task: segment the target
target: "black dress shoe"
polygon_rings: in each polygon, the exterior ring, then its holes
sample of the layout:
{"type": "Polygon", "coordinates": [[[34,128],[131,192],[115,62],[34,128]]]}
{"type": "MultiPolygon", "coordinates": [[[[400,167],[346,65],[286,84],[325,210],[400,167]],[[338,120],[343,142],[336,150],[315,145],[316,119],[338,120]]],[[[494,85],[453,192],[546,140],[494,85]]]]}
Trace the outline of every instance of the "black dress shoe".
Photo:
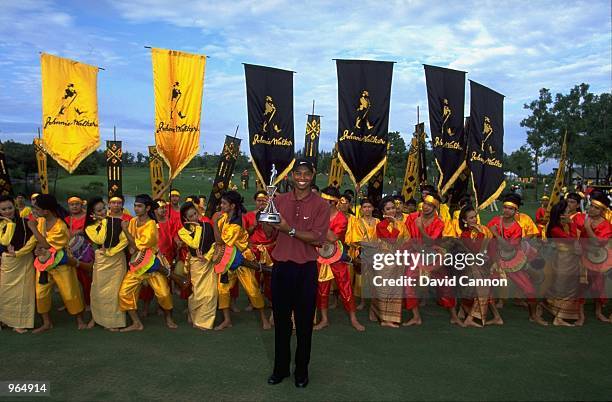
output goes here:
{"type": "Polygon", "coordinates": [[[298,388],[304,388],[308,385],[309,381],[308,377],[307,377],[300,379],[296,378],[295,381],[295,386],[298,388]]]}
{"type": "Polygon", "coordinates": [[[274,385],[278,384],[282,382],[284,378],[288,377],[290,375],[279,375],[273,374],[268,378],[267,383],[270,385],[274,385]]]}

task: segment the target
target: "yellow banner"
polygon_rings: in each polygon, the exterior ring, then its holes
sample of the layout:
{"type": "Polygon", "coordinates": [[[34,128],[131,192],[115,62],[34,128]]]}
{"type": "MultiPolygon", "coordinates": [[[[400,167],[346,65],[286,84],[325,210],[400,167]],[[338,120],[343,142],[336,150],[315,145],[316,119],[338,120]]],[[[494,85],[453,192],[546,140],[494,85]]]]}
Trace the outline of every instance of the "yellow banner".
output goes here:
{"type": "Polygon", "coordinates": [[[407,164],[401,193],[404,199],[407,200],[413,198],[419,184],[419,141],[417,137],[417,132],[412,139],[408,154],[407,164]]]}
{"type": "Polygon", "coordinates": [[[552,187],[548,205],[546,209],[545,214],[544,221],[548,222],[552,206],[559,202],[561,198],[561,191],[564,184],[565,178],[565,171],[567,160],[567,132],[566,130],[564,137],[559,161],[559,165],[557,170],[555,179],[554,183],[552,187]]]}
{"type": "Polygon", "coordinates": [[[186,53],[172,50],[152,48],[152,55],[155,104],[155,139],[158,152],[169,167],[170,173],[170,179],[174,179],[198,152],[199,146],[201,112],[206,56],[186,53]]]}
{"type": "Polygon", "coordinates": [[[99,147],[100,143],[97,97],[97,78],[98,68],[71,60],[43,53],[41,57],[43,130],[42,141],[46,152],[71,174],[84,158],[99,147]]]}
{"type": "Polygon", "coordinates": [[[338,157],[338,145],[337,142],[332,152],[332,156],[330,164],[330,168],[328,178],[328,186],[333,186],[339,189],[342,185],[343,179],[345,171],[338,157]]]}

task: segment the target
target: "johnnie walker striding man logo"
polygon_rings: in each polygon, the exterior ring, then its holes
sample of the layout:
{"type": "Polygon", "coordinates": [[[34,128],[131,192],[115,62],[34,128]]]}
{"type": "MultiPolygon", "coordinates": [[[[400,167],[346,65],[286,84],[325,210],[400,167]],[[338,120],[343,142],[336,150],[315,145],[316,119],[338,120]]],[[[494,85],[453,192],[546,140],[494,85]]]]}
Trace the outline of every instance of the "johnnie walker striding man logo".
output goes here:
{"type": "Polygon", "coordinates": [[[265,107],[263,116],[264,120],[262,126],[262,132],[267,133],[271,129],[278,134],[282,132],[282,130],[279,126],[277,120],[275,119],[276,115],[277,109],[271,96],[265,96],[265,107]]]}
{"type": "Polygon", "coordinates": [[[495,152],[494,148],[489,144],[487,144],[487,142],[493,133],[493,130],[489,116],[485,116],[484,119],[483,130],[482,135],[483,133],[483,138],[481,144],[481,151],[485,153],[485,146],[487,146],[486,150],[490,153],[488,154],[494,154],[495,152]]]}
{"type": "Polygon", "coordinates": [[[444,98],[442,103],[443,109],[442,107],[443,112],[442,119],[443,117],[442,128],[442,134],[446,134],[449,136],[454,136],[455,132],[452,128],[448,126],[449,122],[449,120],[452,114],[452,110],[449,105],[448,99],[444,98]]]}
{"type": "Polygon", "coordinates": [[[370,102],[369,93],[367,90],[362,90],[361,96],[359,100],[359,104],[357,108],[357,116],[355,122],[355,128],[360,129],[365,122],[365,129],[370,130],[375,126],[368,120],[368,116],[371,106],[370,102]]]}

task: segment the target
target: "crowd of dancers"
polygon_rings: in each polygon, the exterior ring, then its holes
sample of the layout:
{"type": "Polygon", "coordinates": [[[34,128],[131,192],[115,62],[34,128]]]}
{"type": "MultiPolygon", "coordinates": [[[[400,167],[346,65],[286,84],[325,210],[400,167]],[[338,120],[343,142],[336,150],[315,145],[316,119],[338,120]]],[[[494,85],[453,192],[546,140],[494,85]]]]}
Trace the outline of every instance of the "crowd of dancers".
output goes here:
{"type": "MultiPolygon", "coordinates": [[[[255,210],[246,211],[243,198],[236,190],[222,194],[217,212],[210,218],[204,214],[204,199],[195,195],[183,198],[175,188],[166,200],[145,194],[136,196],[132,215],[124,208],[124,197],[82,199],[76,196],[68,198],[66,211],[51,194],[32,194],[30,207],[24,197],[0,197],[0,322],[20,334],[34,328],[36,312],[42,324],[32,331],[36,333],[53,329],[52,298],[57,290],[67,313],[74,316],[79,330],[100,326],[112,331],[142,331],[153,299],[168,328],[176,328],[173,311],[177,297],[187,301],[186,318],[196,330],[230,329],[240,287],[249,298],[248,310],[257,310],[264,330],[275,324],[269,309],[274,301],[270,271],[275,269],[272,255],[277,235],[273,226],[258,222],[258,217],[268,204],[267,192],[259,191],[254,194],[255,210]],[[215,268],[221,260],[219,244],[223,250],[237,250],[243,263],[221,272],[215,268]]],[[[584,194],[568,193],[545,215],[548,199],[544,197],[534,219],[521,211],[521,196],[510,193],[503,198],[501,213],[483,225],[468,196],[461,200],[452,213],[432,186],[421,186],[420,202],[387,195],[378,204],[365,197],[355,202],[352,191],[341,193],[337,188],[311,189],[329,205],[330,218],[326,242],[345,249],[345,257],[333,261],[320,257],[318,266],[316,331],[330,326],[329,307],[340,302],[348,314],[349,323],[358,331],[366,330],[355,312],[368,307],[370,320],[386,327],[421,325],[423,320],[420,312],[427,290],[407,286],[400,295],[381,293],[371,286],[368,264],[362,257],[367,246],[383,250],[423,248],[441,239],[460,239],[470,252],[488,251],[490,258],[485,266],[469,265],[465,271],[472,278],[503,277],[512,282],[521,293],[519,302],[526,305],[530,321],[544,325],[580,326],[585,322],[585,297],[593,296],[596,319],[609,323],[612,319],[603,312],[607,300],[605,283],[611,259],[597,257],[597,251],[610,253],[609,242],[612,237],[611,201],[605,193],[594,189],[585,201],[584,194]],[[551,245],[553,250],[544,267],[546,290],[541,295],[528,271],[551,245]],[[587,201],[587,211],[580,208],[587,201]],[[591,249],[596,257],[588,258],[591,249]]],[[[504,299],[484,286],[459,292],[444,285],[436,288],[437,303],[449,312],[451,324],[473,327],[504,324],[500,310],[504,299]]],[[[452,277],[452,267],[422,266],[418,269],[399,273],[407,275],[427,275],[433,278],[452,277]]],[[[397,275],[398,271],[389,270],[385,275],[397,275]]]]}

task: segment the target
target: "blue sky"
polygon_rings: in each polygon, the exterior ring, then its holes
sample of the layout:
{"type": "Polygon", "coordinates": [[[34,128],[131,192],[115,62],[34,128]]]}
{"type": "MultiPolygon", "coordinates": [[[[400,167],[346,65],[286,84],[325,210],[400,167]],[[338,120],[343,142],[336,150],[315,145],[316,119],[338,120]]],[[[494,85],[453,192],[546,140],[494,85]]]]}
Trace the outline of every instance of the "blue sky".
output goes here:
{"type": "MultiPolygon", "coordinates": [[[[151,59],[146,45],[208,54],[203,101],[201,152],[219,152],[225,135],[240,125],[239,136],[247,138],[247,117],[243,62],[265,65],[294,70],[294,90],[296,149],[303,147],[306,114],[311,111],[312,99],[316,99],[316,112],[322,115],[322,149],[331,149],[337,134],[337,88],[334,58],[374,59],[395,61],[392,91],[390,129],[401,131],[406,140],[416,124],[416,106],[421,108],[421,119],[428,126],[426,92],[422,63],[468,71],[467,77],[505,94],[505,151],[509,153],[524,144],[526,133],[519,123],[527,114],[522,106],[537,96],[539,88],[548,87],[553,93],[566,92],[574,85],[586,81],[596,93],[611,91],[611,1],[484,1],[440,2],[415,0],[401,1],[311,1],[307,2],[271,0],[201,1],[184,0],[179,2],[156,0],[61,1],[3,0],[0,4],[0,138],[30,143],[41,121],[41,101],[39,52],[43,51],[105,68],[99,73],[98,88],[101,135],[103,141],[111,138],[114,124],[128,151],[144,151],[153,141],[154,110],[151,59]]],[[[469,110],[469,90],[466,90],[466,115],[469,110]]],[[[552,161],[546,164],[548,170],[555,165],[552,161]]]]}

